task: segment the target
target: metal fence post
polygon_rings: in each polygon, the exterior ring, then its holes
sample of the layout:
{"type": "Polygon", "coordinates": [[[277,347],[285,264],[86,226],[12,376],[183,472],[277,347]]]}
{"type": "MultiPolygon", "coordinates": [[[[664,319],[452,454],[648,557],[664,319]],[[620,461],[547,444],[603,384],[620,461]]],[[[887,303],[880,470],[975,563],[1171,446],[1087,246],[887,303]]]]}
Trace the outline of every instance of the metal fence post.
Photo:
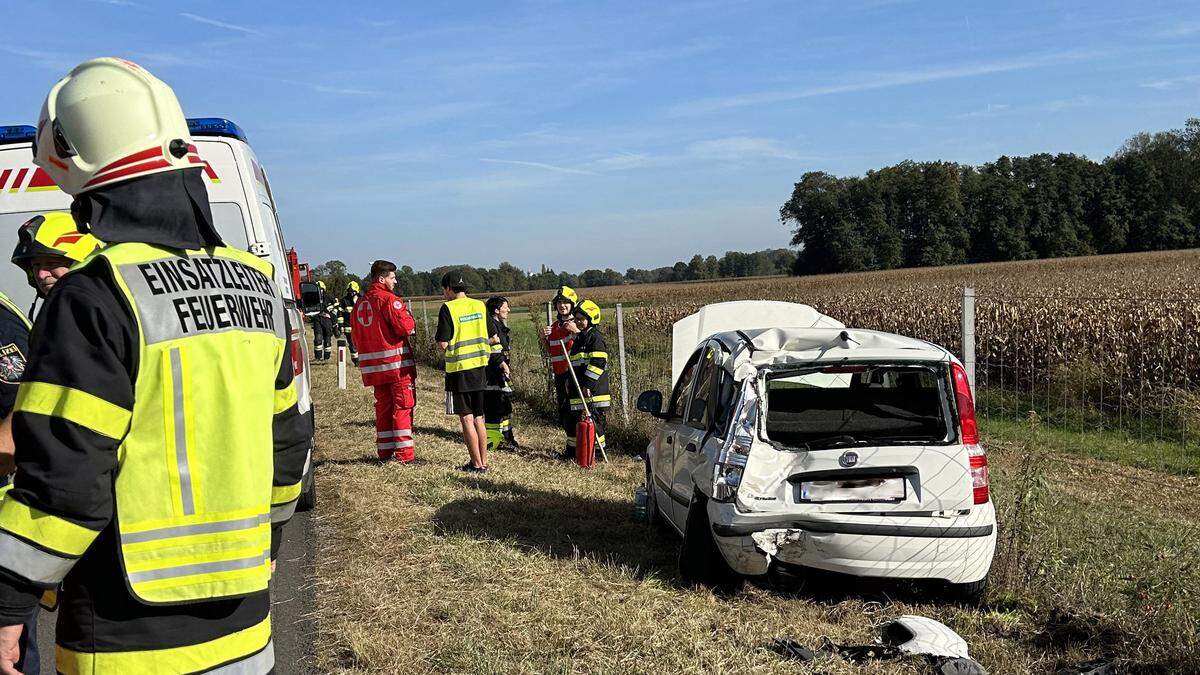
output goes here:
{"type": "Polygon", "coordinates": [[[430,334],[429,319],[427,308],[427,301],[422,300],[422,308],[424,328],[425,333],[427,336],[430,334]]]}
{"type": "Polygon", "coordinates": [[[346,357],[347,349],[344,344],[339,343],[337,347],[337,376],[338,388],[342,390],[346,390],[346,384],[347,380],[346,373],[346,357]]]}
{"type": "Polygon", "coordinates": [[[975,309],[976,293],[974,288],[964,287],[962,297],[961,351],[963,363],[971,389],[973,398],[975,398],[976,376],[975,333],[975,309]]]}
{"type": "Polygon", "coordinates": [[[624,418],[627,422],[629,419],[629,399],[627,378],[626,371],[626,360],[625,339],[623,327],[623,308],[621,303],[616,303],[616,312],[619,356],[622,406],[624,418]]]}

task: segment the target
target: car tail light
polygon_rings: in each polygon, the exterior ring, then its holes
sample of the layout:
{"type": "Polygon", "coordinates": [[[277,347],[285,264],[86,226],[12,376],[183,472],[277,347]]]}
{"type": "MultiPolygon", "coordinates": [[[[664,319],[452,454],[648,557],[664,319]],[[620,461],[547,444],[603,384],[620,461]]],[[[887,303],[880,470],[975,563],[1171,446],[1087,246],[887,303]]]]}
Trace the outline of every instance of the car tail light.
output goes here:
{"type": "Polygon", "coordinates": [[[960,364],[955,363],[951,365],[960,426],[961,441],[968,451],[970,473],[975,505],[988,503],[990,496],[988,460],[985,449],[980,444],[973,400],[969,379],[965,370],[960,364]]]}
{"type": "Polygon", "coordinates": [[[752,446],[757,427],[758,397],[752,382],[746,382],[745,393],[738,404],[727,438],[714,465],[713,476],[713,500],[727,502],[735,499],[752,446]]]}
{"type": "Polygon", "coordinates": [[[300,341],[301,332],[297,331],[292,331],[290,338],[291,357],[293,365],[293,373],[294,377],[300,376],[304,371],[305,361],[303,351],[303,347],[300,341]]]}

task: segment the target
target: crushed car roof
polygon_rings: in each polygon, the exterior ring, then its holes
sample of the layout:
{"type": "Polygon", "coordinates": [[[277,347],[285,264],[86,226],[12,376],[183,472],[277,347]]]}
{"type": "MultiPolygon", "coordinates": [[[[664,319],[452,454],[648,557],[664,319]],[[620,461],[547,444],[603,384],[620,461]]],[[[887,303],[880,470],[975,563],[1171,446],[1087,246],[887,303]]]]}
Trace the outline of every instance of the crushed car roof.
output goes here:
{"type": "Polygon", "coordinates": [[[826,365],[835,363],[870,360],[909,361],[939,361],[954,360],[953,355],[943,348],[923,340],[873,330],[830,328],[770,328],[741,331],[729,331],[716,334],[711,338],[721,341],[734,356],[725,364],[728,370],[736,373],[736,367],[747,363],[755,368],[800,366],[816,362],[826,365]],[[746,348],[743,335],[751,339],[753,351],[746,348]]]}

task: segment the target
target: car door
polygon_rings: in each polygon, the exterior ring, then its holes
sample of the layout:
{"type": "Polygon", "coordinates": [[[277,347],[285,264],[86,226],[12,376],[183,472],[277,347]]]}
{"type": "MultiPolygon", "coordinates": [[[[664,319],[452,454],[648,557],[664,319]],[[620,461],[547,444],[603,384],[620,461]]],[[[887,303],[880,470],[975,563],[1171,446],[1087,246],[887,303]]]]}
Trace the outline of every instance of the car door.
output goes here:
{"type": "Polygon", "coordinates": [[[673,489],[675,454],[678,433],[685,424],[686,409],[689,402],[697,366],[703,347],[695,352],[682,371],[671,394],[666,410],[665,420],[660,426],[656,439],[656,447],[654,471],[657,485],[662,491],[660,503],[664,512],[681,531],[686,514],[687,502],[691,495],[690,490],[681,496],[673,489]],[[684,501],[683,510],[683,518],[679,516],[679,501],[684,501]]]}
{"type": "Polygon", "coordinates": [[[677,427],[674,446],[675,454],[672,488],[677,497],[682,499],[676,503],[680,511],[680,523],[685,519],[694,490],[694,474],[705,462],[704,446],[708,438],[713,415],[711,403],[715,403],[716,377],[720,352],[717,345],[710,342],[698,353],[692,390],[688,395],[689,401],[684,419],[677,427]]]}

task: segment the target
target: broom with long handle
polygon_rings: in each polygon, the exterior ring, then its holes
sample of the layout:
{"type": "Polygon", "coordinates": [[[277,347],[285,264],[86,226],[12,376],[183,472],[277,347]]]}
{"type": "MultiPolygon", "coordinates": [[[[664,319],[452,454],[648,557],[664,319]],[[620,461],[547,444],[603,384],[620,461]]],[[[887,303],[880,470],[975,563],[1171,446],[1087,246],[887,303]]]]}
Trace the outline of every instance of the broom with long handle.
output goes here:
{"type": "MultiPolygon", "coordinates": [[[[557,340],[563,351],[564,355],[568,355],[568,372],[570,373],[572,381],[583,405],[585,419],[589,419],[592,417],[588,403],[587,398],[584,394],[581,387],[569,358],[568,352],[564,340],[557,340]]],[[[608,459],[603,445],[599,444],[602,459],[607,463],[608,459]]]]}

